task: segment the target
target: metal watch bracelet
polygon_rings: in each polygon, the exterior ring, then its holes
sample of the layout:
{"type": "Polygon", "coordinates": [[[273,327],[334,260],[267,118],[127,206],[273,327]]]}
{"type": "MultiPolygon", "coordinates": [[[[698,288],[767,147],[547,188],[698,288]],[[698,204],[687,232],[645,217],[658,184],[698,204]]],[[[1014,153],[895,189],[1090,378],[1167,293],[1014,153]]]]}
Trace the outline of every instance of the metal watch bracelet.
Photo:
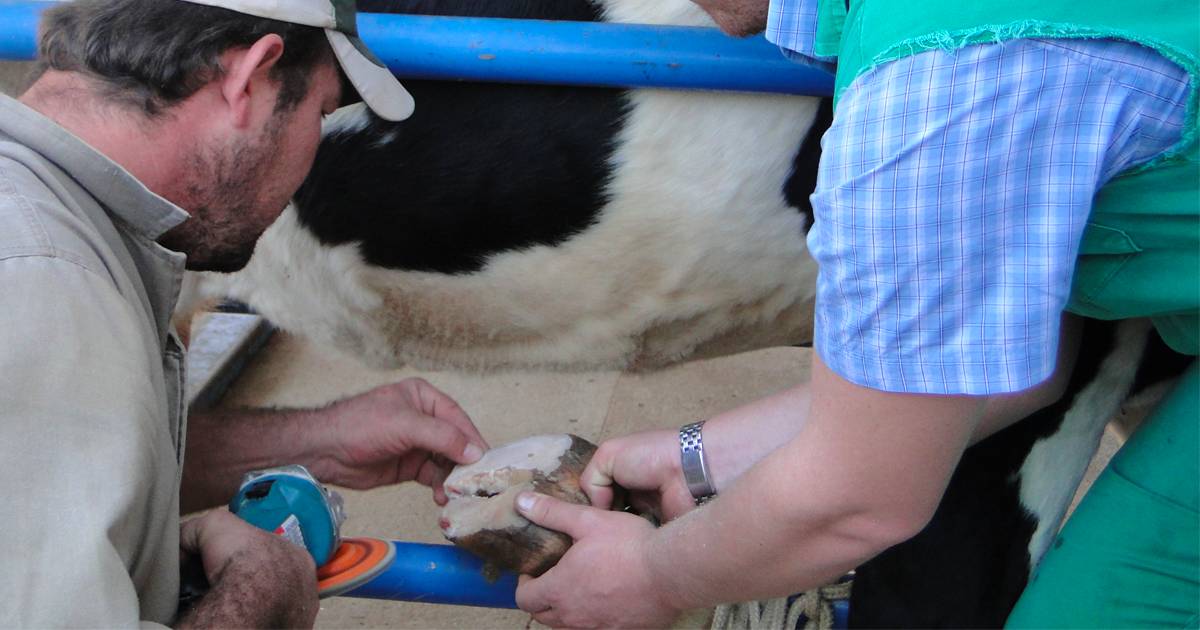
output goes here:
{"type": "Polygon", "coordinates": [[[717,494],[712,484],[704,452],[702,436],[703,421],[683,425],[679,431],[682,470],[688,489],[697,505],[703,504],[717,494]]]}

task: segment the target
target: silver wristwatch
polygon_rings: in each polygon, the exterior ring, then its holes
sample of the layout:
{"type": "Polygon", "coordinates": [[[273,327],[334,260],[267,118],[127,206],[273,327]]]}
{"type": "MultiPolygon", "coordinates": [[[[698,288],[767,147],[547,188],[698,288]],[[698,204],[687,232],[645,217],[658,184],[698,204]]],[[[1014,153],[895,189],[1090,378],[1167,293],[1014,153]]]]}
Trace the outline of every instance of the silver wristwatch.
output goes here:
{"type": "Polygon", "coordinates": [[[712,484],[705,458],[702,437],[702,427],[705,421],[700,421],[682,426],[679,431],[682,470],[686,484],[697,505],[703,504],[716,495],[716,491],[712,484]]]}

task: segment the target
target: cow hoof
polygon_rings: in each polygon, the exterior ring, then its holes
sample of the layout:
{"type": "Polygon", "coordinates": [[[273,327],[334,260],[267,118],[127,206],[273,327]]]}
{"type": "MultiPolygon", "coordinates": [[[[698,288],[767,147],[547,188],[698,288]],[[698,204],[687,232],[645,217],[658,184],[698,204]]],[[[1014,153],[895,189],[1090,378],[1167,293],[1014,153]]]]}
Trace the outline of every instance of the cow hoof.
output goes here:
{"type": "Polygon", "coordinates": [[[596,450],[595,445],[577,436],[566,434],[556,434],[526,438],[489,451],[475,464],[456,467],[443,484],[449,500],[438,523],[447,539],[501,569],[538,576],[553,566],[571,545],[571,537],[531,523],[516,512],[514,502],[520,492],[531,490],[577,504],[589,505],[590,501],[581,489],[579,477],[596,450]]]}

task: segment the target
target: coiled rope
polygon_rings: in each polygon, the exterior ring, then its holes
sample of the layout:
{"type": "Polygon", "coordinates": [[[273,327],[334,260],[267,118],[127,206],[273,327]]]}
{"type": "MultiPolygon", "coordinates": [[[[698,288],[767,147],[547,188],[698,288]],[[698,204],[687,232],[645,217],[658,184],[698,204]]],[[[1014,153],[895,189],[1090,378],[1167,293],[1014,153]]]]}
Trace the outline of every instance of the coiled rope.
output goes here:
{"type": "Polygon", "coordinates": [[[804,630],[827,630],[834,627],[833,601],[849,599],[853,581],[844,581],[806,592],[796,596],[723,605],[716,608],[710,630],[795,630],[802,617],[806,620],[803,626],[804,630]]]}

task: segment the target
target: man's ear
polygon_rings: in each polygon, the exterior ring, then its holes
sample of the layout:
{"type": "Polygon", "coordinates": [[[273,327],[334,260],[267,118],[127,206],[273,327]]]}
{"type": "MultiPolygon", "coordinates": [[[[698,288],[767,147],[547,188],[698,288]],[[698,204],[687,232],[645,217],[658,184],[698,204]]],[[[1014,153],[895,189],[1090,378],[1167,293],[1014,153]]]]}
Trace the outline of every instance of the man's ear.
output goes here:
{"type": "MultiPolygon", "coordinates": [[[[262,37],[249,47],[229,50],[221,58],[226,73],[220,78],[220,91],[233,117],[235,127],[244,128],[252,123],[256,99],[260,101],[263,95],[258,92],[273,84],[268,74],[283,54],[284,43],[278,34],[269,34],[262,37]]],[[[274,108],[273,98],[269,106],[274,108]]]]}

